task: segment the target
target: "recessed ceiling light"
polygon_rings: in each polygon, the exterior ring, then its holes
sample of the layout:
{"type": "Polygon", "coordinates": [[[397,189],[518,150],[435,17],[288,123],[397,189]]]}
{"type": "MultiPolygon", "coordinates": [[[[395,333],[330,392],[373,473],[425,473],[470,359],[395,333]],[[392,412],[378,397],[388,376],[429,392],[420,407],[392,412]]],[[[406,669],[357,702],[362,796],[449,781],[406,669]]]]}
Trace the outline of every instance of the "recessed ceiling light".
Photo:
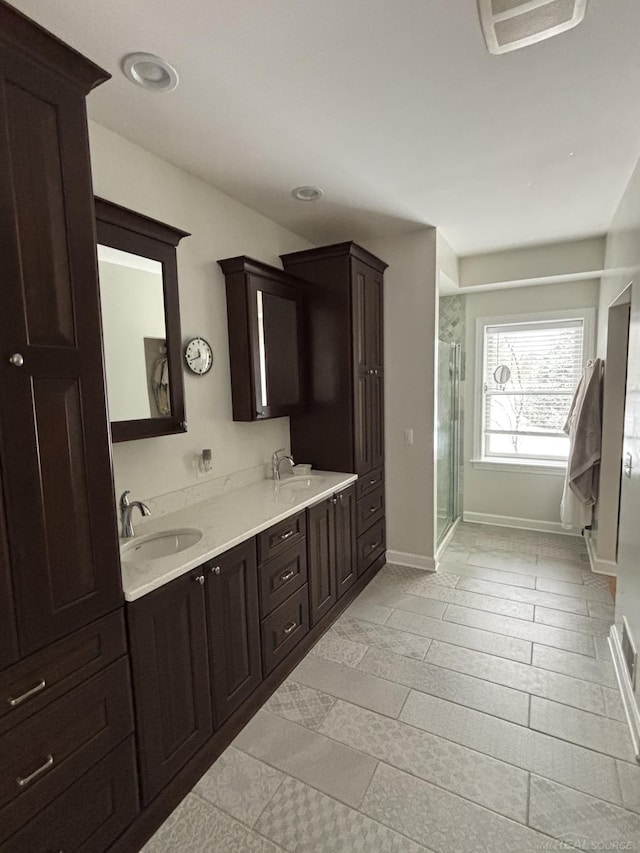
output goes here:
{"type": "Polygon", "coordinates": [[[570,153],[569,151],[569,157],[574,157],[575,152],[571,151],[570,153]]]}
{"type": "Polygon", "coordinates": [[[300,186],[292,190],[292,196],[298,200],[308,202],[316,201],[322,198],[324,194],[322,190],[315,186],[300,186]]]}
{"type": "Polygon", "coordinates": [[[163,92],[168,92],[173,90],[177,87],[179,80],[178,72],[171,64],[159,57],[148,53],[135,52],[127,55],[123,58],[121,66],[124,74],[130,81],[150,91],[163,92]]]}

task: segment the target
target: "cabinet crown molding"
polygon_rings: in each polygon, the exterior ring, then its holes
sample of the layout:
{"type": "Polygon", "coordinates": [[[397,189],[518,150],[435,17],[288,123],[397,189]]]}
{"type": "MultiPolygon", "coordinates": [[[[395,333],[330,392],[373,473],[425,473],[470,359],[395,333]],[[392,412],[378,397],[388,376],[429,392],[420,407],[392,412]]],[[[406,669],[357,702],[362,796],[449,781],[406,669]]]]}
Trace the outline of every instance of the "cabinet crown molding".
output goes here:
{"type": "Polygon", "coordinates": [[[348,256],[361,261],[381,273],[388,268],[388,264],[353,241],[349,241],[315,249],[285,254],[280,256],[285,266],[292,266],[299,263],[305,263],[336,257],[348,256]]]}

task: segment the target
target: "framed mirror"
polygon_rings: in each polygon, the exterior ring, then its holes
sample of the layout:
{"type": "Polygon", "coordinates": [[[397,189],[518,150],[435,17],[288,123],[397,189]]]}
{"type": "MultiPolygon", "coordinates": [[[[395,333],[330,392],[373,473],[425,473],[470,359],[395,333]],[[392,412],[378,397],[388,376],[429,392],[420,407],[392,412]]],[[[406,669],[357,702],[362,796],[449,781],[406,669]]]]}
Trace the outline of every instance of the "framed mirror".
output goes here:
{"type": "Polygon", "coordinates": [[[176,247],[188,233],[96,197],[97,248],[107,395],[113,442],[132,440],[186,431],[182,363],[176,247]]]}

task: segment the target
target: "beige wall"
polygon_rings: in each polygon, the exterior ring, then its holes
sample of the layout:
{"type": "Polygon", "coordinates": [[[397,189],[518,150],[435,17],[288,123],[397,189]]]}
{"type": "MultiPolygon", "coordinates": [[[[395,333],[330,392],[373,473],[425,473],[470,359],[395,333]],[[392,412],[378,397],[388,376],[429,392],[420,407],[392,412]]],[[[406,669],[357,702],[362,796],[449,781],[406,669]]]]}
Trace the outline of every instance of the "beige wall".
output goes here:
{"type": "Polygon", "coordinates": [[[365,246],[389,264],[385,277],[385,397],[387,534],[387,549],[416,557],[414,562],[426,568],[433,567],[434,541],[434,364],[437,320],[436,255],[436,230],[431,228],[385,240],[368,241],[365,246]],[[414,445],[404,444],[405,428],[414,430],[414,445]]]}
{"type": "Polygon", "coordinates": [[[595,307],[598,301],[598,281],[582,281],[471,293],[466,296],[466,335],[465,429],[464,442],[465,462],[463,508],[465,513],[471,512],[559,524],[563,477],[556,474],[540,474],[505,471],[481,470],[474,468],[470,461],[475,452],[474,427],[475,396],[477,391],[475,378],[476,362],[476,320],[480,317],[580,308],[595,307]]]}
{"type": "Polygon", "coordinates": [[[309,243],[194,177],[97,124],[91,122],[90,135],[94,190],[97,195],[190,232],[193,236],[183,239],[177,251],[183,341],[198,334],[213,344],[214,366],[203,378],[184,372],[188,433],[114,445],[116,495],[129,488],[136,499],[148,498],[196,484],[193,455],[205,447],[213,448],[213,477],[218,477],[266,463],[274,449],[289,446],[288,418],[247,424],[232,421],[226,307],[223,276],[216,260],[243,254],[279,266],[279,254],[309,248],[309,243]]]}

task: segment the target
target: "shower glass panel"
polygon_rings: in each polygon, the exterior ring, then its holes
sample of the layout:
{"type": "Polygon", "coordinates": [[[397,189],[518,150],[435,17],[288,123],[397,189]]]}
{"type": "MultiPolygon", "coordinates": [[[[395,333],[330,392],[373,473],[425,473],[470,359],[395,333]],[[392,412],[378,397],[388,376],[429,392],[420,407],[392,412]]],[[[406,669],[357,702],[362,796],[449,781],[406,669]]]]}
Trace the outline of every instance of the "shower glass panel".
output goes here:
{"type": "Polygon", "coordinates": [[[440,544],[458,516],[459,418],[459,395],[460,345],[438,340],[438,396],[437,445],[437,502],[436,525],[436,543],[440,544]]]}

